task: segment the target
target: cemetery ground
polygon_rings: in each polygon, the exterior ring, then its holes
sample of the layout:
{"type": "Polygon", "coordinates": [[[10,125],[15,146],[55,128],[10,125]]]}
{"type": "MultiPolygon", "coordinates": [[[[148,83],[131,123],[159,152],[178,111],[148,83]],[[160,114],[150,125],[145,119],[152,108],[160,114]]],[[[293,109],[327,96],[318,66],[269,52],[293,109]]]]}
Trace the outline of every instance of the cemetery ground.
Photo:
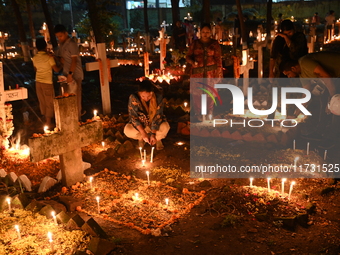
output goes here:
{"type": "MultiPolygon", "coordinates": [[[[2,154],[0,168],[5,168],[7,172],[15,171],[17,175],[26,174],[33,183],[33,192],[24,192],[30,200],[45,201],[55,201],[62,204],[61,197],[70,196],[79,200],[68,213],[69,218],[79,214],[85,222],[92,217],[106,233],[108,242],[100,244],[112,248],[111,254],[321,254],[338,254],[340,250],[339,229],[340,195],[340,185],[333,179],[294,179],[296,183],[290,200],[281,197],[281,179],[271,179],[271,192],[267,192],[267,179],[254,179],[252,188],[249,187],[249,179],[189,178],[190,148],[194,149],[194,144],[190,144],[189,136],[177,133],[177,126],[179,119],[185,112],[169,108],[166,111],[171,128],[169,135],[164,141],[165,150],[155,152],[153,163],[147,162],[143,168],[140,158],[140,152],[135,141],[130,141],[123,136],[123,128],[127,118],[126,107],[129,94],[137,88],[132,83],[134,79],[142,76],[142,68],[129,66],[113,69],[113,77],[115,81],[111,85],[113,116],[103,117],[104,143],[93,144],[82,149],[84,161],[91,163],[91,167],[85,170],[87,177],[83,183],[66,188],[59,183],[44,193],[37,193],[41,179],[47,175],[54,178],[59,170],[58,160],[54,159],[45,160],[37,164],[18,159],[12,160],[2,154]],[[99,214],[95,197],[100,196],[99,214]],[[150,187],[147,178],[146,171],[150,172],[150,187]],[[155,231],[162,223],[167,223],[159,231],[155,231]],[[164,198],[169,198],[169,206],[165,204],[164,198]],[[90,176],[94,177],[91,185],[89,181],[90,176]],[[134,194],[139,191],[139,198],[134,194]]],[[[267,143],[245,143],[229,147],[223,153],[231,163],[239,165],[250,163],[284,161],[291,162],[297,152],[304,161],[322,162],[322,155],[313,149],[307,157],[305,150],[305,141],[297,138],[297,151],[293,153],[291,148],[267,143]]],[[[24,142],[33,133],[43,132],[32,88],[29,88],[28,104],[21,102],[13,102],[15,133],[21,131],[24,142]],[[22,110],[29,110],[31,121],[24,125],[22,121],[22,110]]],[[[87,112],[83,119],[92,117],[93,110],[100,107],[100,92],[97,86],[96,74],[85,73],[84,90],[84,105],[87,112]]],[[[208,157],[208,150],[218,149],[220,143],[229,143],[234,140],[209,137],[205,139],[206,144],[195,152],[208,157]]],[[[70,232],[62,230],[59,234],[69,238],[69,244],[63,239],[63,245],[54,243],[58,252],[67,254],[66,245],[72,246],[78,243],[71,238],[74,225],[70,232]]],[[[35,221],[35,225],[44,224],[43,231],[47,228],[54,232],[53,219],[43,219],[38,217],[34,219],[27,217],[27,221],[35,221]]],[[[75,234],[82,242],[77,248],[84,251],[90,235],[78,230],[75,234]]],[[[188,100],[188,94],[175,92],[168,88],[165,98],[188,100]]],[[[14,245],[17,236],[12,226],[6,226],[6,232],[0,231],[12,239],[7,245],[14,245]]],[[[31,227],[30,232],[22,230],[22,240],[27,239],[36,230],[31,227]]],[[[49,245],[47,241],[41,244],[41,251],[48,255],[49,245]]],[[[12,224],[5,209],[0,215],[3,224],[5,219],[12,224]]],[[[11,188],[7,192],[20,193],[20,187],[11,188]]],[[[33,73],[30,67],[20,69],[25,77],[25,71],[33,73]]],[[[147,157],[149,162],[151,147],[146,145],[147,157]]],[[[287,196],[290,179],[286,183],[285,192],[287,196]]],[[[330,158],[335,160],[338,154],[334,151],[330,158]]],[[[2,185],[1,194],[7,194],[2,185]]],[[[20,213],[17,218],[23,217],[24,213],[20,213]]],[[[5,244],[1,236],[1,245],[5,244]]],[[[24,254],[16,250],[17,254],[24,254]]]]}

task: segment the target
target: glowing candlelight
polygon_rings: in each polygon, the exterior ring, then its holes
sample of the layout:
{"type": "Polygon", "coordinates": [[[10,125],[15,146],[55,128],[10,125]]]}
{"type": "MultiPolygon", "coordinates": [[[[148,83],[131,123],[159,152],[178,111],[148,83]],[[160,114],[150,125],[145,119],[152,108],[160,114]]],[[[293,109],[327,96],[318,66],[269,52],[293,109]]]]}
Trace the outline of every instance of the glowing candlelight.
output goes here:
{"type": "Polygon", "coordinates": [[[293,141],[293,148],[294,152],[296,148],[296,143],[294,139],[293,141]]]}
{"type": "Polygon", "coordinates": [[[307,155],[309,155],[310,143],[308,141],[307,146],[307,155]]]}
{"type": "Polygon", "coordinates": [[[93,176],[89,177],[90,186],[91,190],[93,187],[93,183],[92,185],[93,181],[93,177],[91,177],[93,176]]]}
{"type": "Polygon", "coordinates": [[[147,178],[148,184],[149,186],[150,184],[150,182],[149,171],[146,171],[147,178]]]}
{"type": "Polygon", "coordinates": [[[169,200],[170,199],[166,198],[165,199],[166,206],[170,205],[169,204],[169,200]]]}
{"type": "Polygon", "coordinates": [[[8,210],[11,211],[12,210],[11,205],[11,198],[8,197],[6,200],[8,204],[8,210]]]}
{"type": "Polygon", "coordinates": [[[139,147],[140,152],[141,160],[143,160],[142,149],[142,147],[139,147]]]}
{"type": "Polygon", "coordinates": [[[153,161],[154,147],[152,147],[151,154],[150,162],[152,163],[153,161]]]}
{"type": "Polygon", "coordinates": [[[18,235],[18,239],[21,239],[21,235],[19,225],[15,225],[15,229],[16,229],[18,235]]]}
{"type": "Polygon", "coordinates": [[[103,149],[105,146],[105,142],[103,141],[101,142],[103,149]]]}
{"type": "Polygon", "coordinates": [[[324,161],[326,161],[327,157],[327,150],[325,150],[324,153],[324,161]]]}
{"type": "Polygon", "coordinates": [[[290,199],[291,194],[293,190],[293,186],[295,185],[295,181],[292,181],[290,187],[289,192],[288,199],[290,199]]]}
{"type": "Polygon", "coordinates": [[[44,132],[45,134],[48,133],[48,126],[44,126],[44,132]]]}
{"type": "Polygon", "coordinates": [[[52,211],[51,214],[53,218],[55,225],[58,225],[56,216],[55,211],[52,211]]]}
{"type": "Polygon", "coordinates": [[[283,197],[284,194],[284,184],[287,179],[286,178],[282,178],[282,192],[281,193],[283,197]]]}
{"type": "Polygon", "coordinates": [[[271,178],[267,178],[267,180],[268,192],[270,192],[271,191],[270,186],[270,182],[271,178]]]}
{"type": "Polygon", "coordinates": [[[145,160],[143,158],[142,162],[142,166],[145,167],[145,160]]]}
{"type": "Polygon", "coordinates": [[[95,110],[93,111],[94,117],[95,119],[97,116],[97,110],[95,110]]]}
{"type": "Polygon", "coordinates": [[[52,237],[52,233],[50,232],[48,232],[48,235],[47,233],[50,244],[50,247],[51,251],[54,251],[53,241],[52,237]]]}
{"type": "Polygon", "coordinates": [[[250,178],[250,187],[253,187],[253,179],[255,178],[250,178]]]}
{"type": "Polygon", "coordinates": [[[177,142],[177,146],[178,145],[180,146],[184,144],[184,142],[177,142]]]}
{"type": "Polygon", "coordinates": [[[187,102],[184,102],[184,107],[186,108],[188,104],[187,102]]]}
{"type": "Polygon", "coordinates": [[[137,193],[135,193],[135,199],[138,200],[139,200],[139,194],[137,193]]]}
{"type": "Polygon", "coordinates": [[[146,160],[146,150],[144,148],[144,158],[143,158],[145,162],[146,160]]]}
{"type": "Polygon", "coordinates": [[[97,204],[98,214],[100,214],[100,206],[99,201],[100,203],[100,198],[98,195],[96,198],[97,204]]]}

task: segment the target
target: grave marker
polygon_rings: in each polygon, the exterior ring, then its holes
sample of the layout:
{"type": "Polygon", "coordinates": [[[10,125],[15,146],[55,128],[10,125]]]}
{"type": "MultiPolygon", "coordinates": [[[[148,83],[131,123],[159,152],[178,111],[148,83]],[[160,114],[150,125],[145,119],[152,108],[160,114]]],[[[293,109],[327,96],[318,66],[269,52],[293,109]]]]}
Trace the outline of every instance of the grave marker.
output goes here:
{"type": "Polygon", "coordinates": [[[170,25],[165,23],[167,22],[163,21],[161,25],[161,30],[159,31],[160,39],[160,70],[164,70],[164,64],[163,62],[166,57],[166,49],[167,41],[165,37],[166,29],[167,25],[168,26],[170,25]]]}

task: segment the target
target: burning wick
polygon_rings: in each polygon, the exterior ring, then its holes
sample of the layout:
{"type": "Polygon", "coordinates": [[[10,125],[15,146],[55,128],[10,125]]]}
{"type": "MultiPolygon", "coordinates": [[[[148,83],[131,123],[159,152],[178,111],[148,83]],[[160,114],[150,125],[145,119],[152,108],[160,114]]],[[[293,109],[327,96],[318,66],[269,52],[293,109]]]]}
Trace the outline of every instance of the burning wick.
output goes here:
{"type": "Polygon", "coordinates": [[[100,201],[100,197],[98,196],[96,197],[97,203],[97,208],[98,206],[97,210],[98,208],[98,214],[100,214],[100,207],[99,203],[100,201]]]}
{"type": "Polygon", "coordinates": [[[282,178],[282,192],[281,190],[282,197],[284,194],[284,184],[287,179],[286,178],[282,178]]]}
{"type": "Polygon", "coordinates": [[[92,185],[93,181],[93,177],[91,177],[93,176],[89,177],[90,186],[91,190],[93,187],[93,183],[92,185]]]}
{"type": "Polygon", "coordinates": [[[165,199],[166,206],[170,205],[169,204],[169,200],[170,199],[166,198],[165,199]]]}
{"type": "Polygon", "coordinates": [[[8,210],[11,211],[12,210],[11,205],[11,198],[8,197],[6,200],[8,204],[8,210]]]}
{"type": "Polygon", "coordinates": [[[52,211],[51,214],[53,218],[55,225],[58,225],[56,215],[55,216],[55,211],[52,211]]]}
{"type": "Polygon", "coordinates": [[[97,110],[95,110],[93,111],[94,117],[95,119],[97,116],[97,110]]]}
{"type": "Polygon", "coordinates": [[[270,192],[271,191],[270,186],[270,182],[271,178],[267,178],[268,192],[270,192]]]}
{"type": "Polygon", "coordinates": [[[47,232],[49,233],[47,234],[49,239],[50,245],[51,252],[52,251],[54,251],[53,241],[52,237],[52,233],[51,232],[47,232]]]}
{"type": "Polygon", "coordinates": [[[294,152],[296,148],[296,143],[294,139],[293,141],[293,148],[294,152]]]}
{"type": "Polygon", "coordinates": [[[307,155],[309,155],[310,143],[308,141],[307,146],[307,155]]]}
{"type": "Polygon", "coordinates": [[[150,162],[153,163],[153,157],[154,151],[154,147],[152,147],[151,154],[150,162]]]}
{"type": "Polygon", "coordinates": [[[250,178],[250,187],[253,187],[253,179],[255,178],[250,178]]]}
{"type": "Polygon", "coordinates": [[[139,200],[139,194],[137,193],[135,193],[135,199],[138,200],[139,200]]]}
{"type": "Polygon", "coordinates": [[[147,178],[148,184],[149,186],[150,184],[149,171],[146,171],[147,178]]]}
{"type": "Polygon", "coordinates": [[[324,161],[326,161],[327,157],[327,150],[325,150],[324,153],[324,161]]]}
{"type": "Polygon", "coordinates": [[[19,225],[16,225],[14,226],[16,230],[18,235],[18,239],[21,239],[21,235],[19,225]]]}
{"type": "Polygon", "coordinates": [[[142,149],[142,147],[139,147],[140,152],[141,160],[143,160],[142,149]]]}
{"type": "Polygon", "coordinates": [[[103,141],[101,142],[103,149],[105,146],[105,142],[103,141]]]}
{"type": "Polygon", "coordinates": [[[48,132],[48,126],[44,126],[44,133],[47,134],[48,132]]]}
{"type": "Polygon", "coordinates": [[[290,199],[291,194],[293,190],[293,186],[295,185],[295,181],[292,181],[290,187],[289,192],[288,199],[290,199]]]}

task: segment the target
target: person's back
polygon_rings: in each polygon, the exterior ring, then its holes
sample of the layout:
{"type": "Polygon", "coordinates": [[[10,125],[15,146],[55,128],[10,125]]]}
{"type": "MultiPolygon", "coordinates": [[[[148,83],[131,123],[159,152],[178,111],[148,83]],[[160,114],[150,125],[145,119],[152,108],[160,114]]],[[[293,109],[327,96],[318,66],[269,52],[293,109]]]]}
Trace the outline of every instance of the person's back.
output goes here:
{"type": "Polygon", "coordinates": [[[32,59],[33,64],[36,69],[36,81],[43,83],[53,84],[52,83],[52,67],[56,64],[53,57],[48,55],[46,51],[42,50],[39,50],[38,52],[32,59]]]}

